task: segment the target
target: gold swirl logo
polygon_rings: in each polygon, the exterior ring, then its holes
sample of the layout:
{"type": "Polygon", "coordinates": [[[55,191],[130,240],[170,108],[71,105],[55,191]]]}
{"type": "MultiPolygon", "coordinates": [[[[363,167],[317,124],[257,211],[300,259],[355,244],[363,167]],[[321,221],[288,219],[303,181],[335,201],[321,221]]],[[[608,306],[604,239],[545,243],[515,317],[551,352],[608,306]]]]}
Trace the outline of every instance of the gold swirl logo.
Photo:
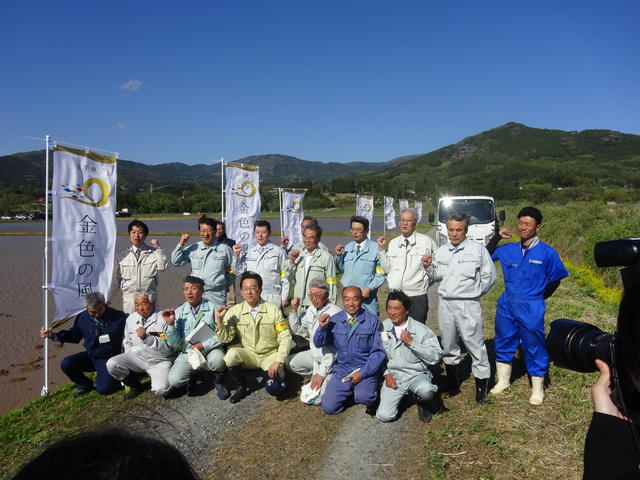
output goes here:
{"type": "Polygon", "coordinates": [[[251,180],[246,180],[238,187],[236,189],[233,193],[239,196],[244,197],[250,197],[254,196],[257,192],[257,188],[251,180]]]}
{"type": "Polygon", "coordinates": [[[85,205],[92,206],[97,208],[105,205],[108,203],[110,195],[110,187],[104,180],[96,178],[89,178],[83,183],[82,190],[84,195],[89,201],[80,198],[76,195],[63,196],[62,198],[67,198],[71,200],[85,205]],[[96,201],[90,193],[90,188],[94,185],[99,186],[101,197],[96,201]]]}

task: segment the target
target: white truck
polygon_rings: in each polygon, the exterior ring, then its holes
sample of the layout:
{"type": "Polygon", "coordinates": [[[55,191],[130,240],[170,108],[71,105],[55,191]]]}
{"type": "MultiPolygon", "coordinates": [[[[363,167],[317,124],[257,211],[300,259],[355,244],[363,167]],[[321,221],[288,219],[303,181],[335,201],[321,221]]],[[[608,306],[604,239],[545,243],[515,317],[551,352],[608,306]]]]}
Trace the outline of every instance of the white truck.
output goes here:
{"type": "Polygon", "coordinates": [[[446,222],[450,214],[455,213],[459,213],[466,214],[470,219],[467,238],[477,241],[486,245],[496,232],[499,230],[500,222],[504,222],[505,218],[505,210],[499,211],[499,220],[496,216],[494,201],[493,197],[483,196],[447,196],[440,198],[438,203],[437,222],[433,212],[429,212],[429,222],[435,225],[436,235],[436,241],[439,246],[446,243],[448,239],[446,222]]]}

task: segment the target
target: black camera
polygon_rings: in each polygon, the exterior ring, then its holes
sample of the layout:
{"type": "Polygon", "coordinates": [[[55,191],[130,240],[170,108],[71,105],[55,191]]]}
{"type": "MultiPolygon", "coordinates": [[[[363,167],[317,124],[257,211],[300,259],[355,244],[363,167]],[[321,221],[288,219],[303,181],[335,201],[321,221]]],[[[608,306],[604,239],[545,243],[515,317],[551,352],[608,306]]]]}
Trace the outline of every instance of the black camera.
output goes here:
{"type": "Polygon", "coordinates": [[[621,275],[624,289],[619,308],[616,334],[607,333],[590,324],[567,319],[558,319],[551,322],[550,331],[545,343],[551,359],[556,366],[578,372],[592,372],[597,370],[595,360],[599,359],[606,362],[611,368],[612,377],[611,386],[613,391],[612,399],[620,411],[627,417],[639,421],[640,415],[640,318],[640,239],[624,239],[597,243],[594,249],[594,257],[598,267],[622,266],[621,275]]]}

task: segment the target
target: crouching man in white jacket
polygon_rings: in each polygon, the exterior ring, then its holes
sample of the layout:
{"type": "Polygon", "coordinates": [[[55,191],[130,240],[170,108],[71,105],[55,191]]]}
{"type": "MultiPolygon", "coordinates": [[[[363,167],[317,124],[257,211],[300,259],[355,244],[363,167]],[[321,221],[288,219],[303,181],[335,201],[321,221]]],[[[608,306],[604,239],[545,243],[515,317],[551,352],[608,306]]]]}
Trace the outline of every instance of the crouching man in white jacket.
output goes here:
{"type": "Polygon", "coordinates": [[[135,312],[129,315],[126,322],[123,340],[124,353],[115,356],[109,359],[106,366],[110,375],[130,387],[124,398],[132,398],[142,392],[137,373],[147,373],[151,379],[151,391],[158,395],[164,395],[169,391],[168,375],[175,357],[175,350],[166,343],[166,324],[161,313],[156,309],[153,294],[149,293],[135,292],[134,297],[135,312]]]}
{"type": "Polygon", "coordinates": [[[318,321],[322,316],[330,317],[342,310],[329,300],[330,285],[320,278],[314,278],[309,285],[309,297],[312,305],[308,307],[302,318],[297,314],[300,303],[300,298],[292,298],[291,303],[291,311],[289,315],[289,325],[294,334],[299,335],[309,340],[310,349],[290,355],[286,360],[285,366],[294,373],[305,376],[311,376],[311,380],[307,388],[320,394],[309,394],[307,401],[305,394],[301,395],[301,400],[306,403],[313,404],[320,404],[320,399],[331,376],[332,368],[336,355],[334,346],[330,345],[319,348],[315,346],[312,340],[318,327],[318,321]]]}

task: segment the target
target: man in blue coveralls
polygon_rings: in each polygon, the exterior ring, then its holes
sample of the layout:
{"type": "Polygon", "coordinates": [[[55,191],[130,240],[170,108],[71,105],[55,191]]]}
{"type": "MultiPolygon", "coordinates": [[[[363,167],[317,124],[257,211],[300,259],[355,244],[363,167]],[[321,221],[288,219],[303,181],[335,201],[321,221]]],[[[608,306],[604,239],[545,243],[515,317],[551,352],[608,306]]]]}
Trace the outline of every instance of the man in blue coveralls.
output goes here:
{"type": "Polygon", "coordinates": [[[379,376],[386,357],[381,341],[380,333],[382,326],[377,316],[361,308],[363,301],[361,289],[357,287],[346,287],[342,293],[343,311],[331,316],[324,314],[318,320],[319,327],[314,336],[313,340],[316,347],[321,348],[328,344],[336,347],[337,357],[333,367],[333,375],[329,381],[321,401],[323,411],[328,414],[337,414],[344,410],[346,402],[352,397],[356,403],[366,405],[368,414],[375,414],[379,376]]]}
{"type": "Polygon", "coordinates": [[[376,315],[379,313],[377,298],[377,290],[384,283],[386,276],[381,266],[377,244],[367,238],[369,227],[369,221],[364,216],[351,216],[351,232],[353,241],[344,246],[340,244],[335,247],[335,264],[337,269],[344,274],[341,279],[342,287],[355,286],[361,289],[363,297],[363,308],[376,315]]]}
{"type": "Polygon", "coordinates": [[[492,253],[492,259],[501,261],[505,285],[505,291],[498,300],[495,324],[495,341],[497,382],[490,394],[499,394],[509,387],[512,367],[511,363],[518,345],[522,342],[527,370],[531,377],[532,393],[528,403],[532,405],[542,405],[544,398],[544,379],[549,367],[549,357],[544,344],[545,336],[544,322],[545,306],[545,299],[551,296],[568,273],[557,252],[551,247],[540,241],[538,236],[543,216],[537,208],[528,206],[519,211],[517,230],[520,236],[520,242],[514,242],[495,248],[501,238],[511,238],[511,232],[504,227],[489,243],[486,248],[492,253]]]}

